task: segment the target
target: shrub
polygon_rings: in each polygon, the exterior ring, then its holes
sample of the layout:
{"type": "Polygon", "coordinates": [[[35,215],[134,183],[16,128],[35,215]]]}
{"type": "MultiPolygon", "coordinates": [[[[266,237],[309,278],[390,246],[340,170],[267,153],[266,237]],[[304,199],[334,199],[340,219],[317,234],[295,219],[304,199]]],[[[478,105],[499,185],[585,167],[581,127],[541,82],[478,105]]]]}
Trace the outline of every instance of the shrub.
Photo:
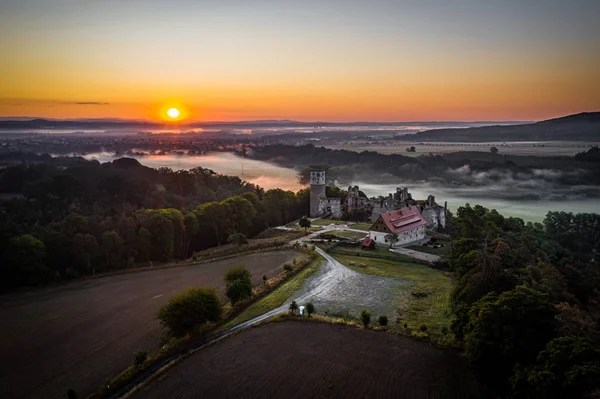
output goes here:
{"type": "Polygon", "coordinates": [[[216,290],[212,288],[199,287],[190,289],[172,297],[167,304],[160,309],[157,315],[163,325],[169,329],[174,336],[181,336],[208,322],[215,322],[219,320],[222,312],[222,306],[216,290]]]}
{"type": "Polygon", "coordinates": [[[267,279],[268,279],[266,275],[263,275],[262,279],[264,284],[265,282],[266,284],[267,279]]]}
{"type": "Polygon", "coordinates": [[[284,271],[288,272],[292,271],[292,266],[288,264],[284,264],[285,265],[283,267],[284,271]]]}
{"type": "Polygon", "coordinates": [[[226,285],[226,294],[233,304],[250,297],[252,294],[253,285],[250,271],[244,267],[240,267],[230,268],[225,274],[224,280],[226,285]]]}
{"type": "Polygon", "coordinates": [[[134,355],[134,360],[133,364],[136,366],[140,366],[141,365],[147,360],[148,356],[147,352],[145,351],[139,350],[141,351],[137,351],[134,355]]]}
{"type": "Polygon", "coordinates": [[[408,330],[408,324],[405,322],[403,325],[404,329],[407,330],[408,330]]]}
{"type": "Polygon", "coordinates": [[[315,308],[313,303],[312,302],[308,302],[306,305],[306,311],[309,317],[315,312],[315,308]]]}
{"type": "Polygon", "coordinates": [[[227,240],[230,243],[240,246],[248,243],[246,235],[242,233],[234,233],[230,234],[227,240]]]}
{"type": "Polygon", "coordinates": [[[371,319],[371,313],[365,310],[362,310],[360,317],[361,321],[366,329],[367,329],[371,319]]]}
{"type": "Polygon", "coordinates": [[[427,326],[424,324],[423,323],[420,327],[420,329],[422,332],[426,332],[427,330],[427,326]]]}
{"type": "Polygon", "coordinates": [[[379,315],[378,323],[382,326],[387,326],[388,324],[388,320],[387,316],[383,315],[381,315],[380,317],[379,315]]]}
{"type": "Polygon", "coordinates": [[[428,296],[428,294],[424,292],[411,292],[411,295],[419,299],[424,298],[428,296]]]}
{"type": "Polygon", "coordinates": [[[448,327],[444,326],[443,328],[442,326],[441,332],[443,336],[446,336],[448,333],[448,327]]]}
{"type": "Polygon", "coordinates": [[[295,313],[298,309],[299,306],[297,305],[296,301],[292,301],[290,305],[289,304],[289,309],[291,314],[295,314],[295,313]]]}

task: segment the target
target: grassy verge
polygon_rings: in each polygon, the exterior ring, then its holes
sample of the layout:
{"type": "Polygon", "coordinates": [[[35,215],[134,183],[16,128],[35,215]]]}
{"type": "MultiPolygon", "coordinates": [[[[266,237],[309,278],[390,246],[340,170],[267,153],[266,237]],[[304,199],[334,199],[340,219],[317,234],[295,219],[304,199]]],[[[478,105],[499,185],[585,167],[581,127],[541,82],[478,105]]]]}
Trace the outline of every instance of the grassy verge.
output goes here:
{"type": "Polygon", "coordinates": [[[223,331],[263,314],[282,305],[288,299],[303,286],[304,282],[317,271],[320,265],[325,260],[320,256],[289,280],[269,294],[251,305],[237,316],[219,328],[219,331],[223,331]]]}
{"type": "Polygon", "coordinates": [[[342,255],[336,253],[332,255],[341,263],[358,272],[380,276],[400,278],[408,282],[408,285],[399,286],[397,294],[398,302],[397,313],[400,323],[395,323],[395,320],[390,320],[390,329],[404,330],[404,323],[408,324],[408,331],[416,331],[423,324],[427,326],[427,332],[432,338],[441,339],[443,326],[449,328],[453,317],[449,300],[452,287],[451,279],[443,273],[425,265],[407,261],[397,261],[342,255]],[[425,296],[419,297],[412,294],[420,294],[425,296]]]}

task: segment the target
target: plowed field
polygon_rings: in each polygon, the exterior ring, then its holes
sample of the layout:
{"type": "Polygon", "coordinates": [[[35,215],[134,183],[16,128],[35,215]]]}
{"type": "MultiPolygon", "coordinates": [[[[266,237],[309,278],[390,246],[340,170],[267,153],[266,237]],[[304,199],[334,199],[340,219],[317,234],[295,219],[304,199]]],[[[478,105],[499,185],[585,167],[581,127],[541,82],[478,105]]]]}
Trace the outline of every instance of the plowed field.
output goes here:
{"type": "Polygon", "coordinates": [[[223,288],[223,275],[230,266],[244,265],[252,271],[255,285],[261,283],[263,275],[272,276],[281,271],[281,265],[298,255],[293,251],[279,251],[250,255],[194,266],[186,266],[114,276],[71,283],[60,287],[0,296],[0,398],[64,398],[68,389],[72,388],[82,397],[99,388],[108,378],[113,377],[132,363],[134,351],[151,350],[158,346],[162,329],[155,317],[156,312],[172,295],[192,286],[202,285],[223,288]]]}
{"type": "Polygon", "coordinates": [[[198,352],[134,395],[136,399],[147,398],[343,398],[467,399],[481,397],[476,380],[471,372],[454,353],[435,348],[427,344],[404,337],[336,325],[287,321],[272,323],[245,331],[216,343],[198,352]]]}

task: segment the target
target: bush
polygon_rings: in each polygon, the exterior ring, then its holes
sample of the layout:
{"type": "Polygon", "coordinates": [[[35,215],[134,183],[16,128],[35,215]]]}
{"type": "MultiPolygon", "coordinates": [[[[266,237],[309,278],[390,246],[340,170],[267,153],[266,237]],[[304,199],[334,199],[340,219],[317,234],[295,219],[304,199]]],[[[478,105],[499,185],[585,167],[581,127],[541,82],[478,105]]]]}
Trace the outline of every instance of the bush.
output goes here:
{"type": "Polygon", "coordinates": [[[367,329],[371,319],[371,313],[365,310],[362,310],[360,317],[361,321],[366,329],[367,329]]]}
{"type": "Polygon", "coordinates": [[[308,302],[306,305],[306,311],[309,317],[315,312],[315,308],[313,303],[312,302],[308,302]]]}
{"type": "Polygon", "coordinates": [[[248,242],[246,235],[242,233],[233,233],[228,237],[227,241],[238,246],[245,244],[249,243],[248,242]]]}
{"type": "Polygon", "coordinates": [[[405,322],[403,325],[404,329],[407,330],[408,330],[408,324],[405,322]]]}
{"type": "Polygon", "coordinates": [[[420,327],[420,329],[422,332],[426,332],[427,330],[427,326],[424,324],[423,323],[420,327]]]}
{"type": "Polygon", "coordinates": [[[160,309],[157,315],[163,325],[169,329],[172,335],[177,336],[181,336],[208,322],[215,322],[219,320],[222,312],[222,306],[216,290],[212,288],[199,287],[190,289],[172,297],[167,304],[160,309]]]}
{"type": "Polygon", "coordinates": [[[133,364],[136,366],[140,366],[141,365],[147,360],[148,356],[147,352],[145,351],[137,351],[134,355],[134,360],[133,364]]]}
{"type": "Polygon", "coordinates": [[[283,267],[284,271],[288,272],[292,271],[292,266],[288,264],[284,264],[285,265],[283,267]]]}
{"type": "Polygon", "coordinates": [[[224,280],[226,285],[226,294],[233,304],[250,297],[252,294],[253,283],[252,285],[252,276],[249,270],[240,266],[241,267],[230,268],[225,274],[224,280]]]}
{"type": "Polygon", "coordinates": [[[444,326],[443,328],[442,326],[441,332],[443,336],[446,336],[447,335],[449,331],[448,332],[448,327],[444,326]]]}
{"type": "Polygon", "coordinates": [[[380,317],[379,315],[378,323],[382,326],[387,326],[388,324],[388,320],[387,316],[383,315],[381,315],[380,317]]]}
{"type": "Polygon", "coordinates": [[[266,284],[266,282],[268,279],[266,275],[263,275],[262,279],[264,284],[265,282],[266,284]]]}
{"type": "Polygon", "coordinates": [[[295,314],[299,307],[296,302],[297,301],[292,301],[290,305],[289,304],[289,309],[291,314],[295,314]]]}

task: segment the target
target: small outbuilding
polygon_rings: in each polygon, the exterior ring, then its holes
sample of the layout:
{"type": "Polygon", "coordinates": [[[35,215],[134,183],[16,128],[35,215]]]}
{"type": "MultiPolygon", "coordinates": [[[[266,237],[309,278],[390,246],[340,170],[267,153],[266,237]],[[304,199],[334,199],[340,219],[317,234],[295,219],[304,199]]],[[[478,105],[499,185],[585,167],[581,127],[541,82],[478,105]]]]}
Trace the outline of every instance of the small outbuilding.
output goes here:
{"type": "Polygon", "coordinates": [[[374,249],[375,247],[375,242],[372,238],[368,237],[367,237],[362,241],[361,245],[362,249],[374,249]]]}

